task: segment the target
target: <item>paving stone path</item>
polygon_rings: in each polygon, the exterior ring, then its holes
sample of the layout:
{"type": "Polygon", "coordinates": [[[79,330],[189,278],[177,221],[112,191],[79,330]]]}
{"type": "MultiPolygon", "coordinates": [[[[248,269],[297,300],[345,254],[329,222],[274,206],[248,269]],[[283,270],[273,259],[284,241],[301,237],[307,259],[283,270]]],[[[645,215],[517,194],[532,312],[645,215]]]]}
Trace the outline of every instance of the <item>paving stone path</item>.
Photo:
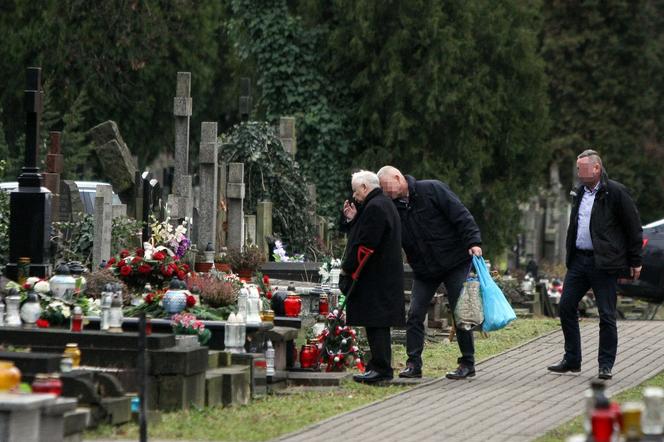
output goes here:
{"type": "MultiPolygon", "coordinates": [[[[581,373],[560,375],[547,372],[546,367],[560,360],[563,349],[563,337],[560,331],[546,335],[487,360],[477,365],[477,377],[467,381],[434,380],[387,399],[323,421],[297,432],[283,436],[279,441],[329,442],[331,435],[340,435],[345,440],[380,441],[427,441],[464,442],[531,441],[575,416],[583,412],[583,393],[597,373],[598,322],[584,322],[581,331],[585,361],[581,373]]],[[[614,379],[608,382],[608,393],[613,394],[639,384],[664,369],[664,321],[620,321],[618,358],[614,371],[614,379]]]]}

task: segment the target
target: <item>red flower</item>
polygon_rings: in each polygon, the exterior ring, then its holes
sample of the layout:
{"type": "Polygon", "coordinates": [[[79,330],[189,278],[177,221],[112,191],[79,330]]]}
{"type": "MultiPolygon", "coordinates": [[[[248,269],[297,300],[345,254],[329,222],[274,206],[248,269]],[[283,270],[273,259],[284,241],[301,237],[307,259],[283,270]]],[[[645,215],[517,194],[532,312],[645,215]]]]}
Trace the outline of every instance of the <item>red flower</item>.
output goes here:
{"type": "Polygon", "coordinates": [[[188,307],[192,307],[196,305],[196,298],[192,295],[188,295],[186,299],[186,306],[188,307]]]}
{"type": "Polygon", "coordinates": [[[132,272],[132,270],[130,266],[124,265],[120,268],[120,274],[123,276],[129,276],[132,272]]]}
{"type": "Polygon", "coordinates": [[[125,266],[126,263],[125,262],[123,259],[121,259],[117,262],[116,266],[119,268],[125,266]]]}
{"type": "Polygon", "coordinates": [[[115,257],[111,257],[108,261],[108,263],[107,263],[109,266],[115,263],[116,261],[115,257]]]}
{"type": "Polygon", "coordinates": [[[162,266],[161,269],[161,274],[167,277],[171,277],[173,274],[173,269],[169,266],[162,266]]]}
{"type": "Polygon", "coordinates": [[[137,257],[139,256],[132,258],[132,264],[134,264],[138,263],[142,261],[141,257],[137,257]]]}
{"type": "Polygon", "coordinates": [[[153,293],[149,293],[145,296],[144,301],[148,304],[152,304],[154,300],[154,295],[153,293]]]}
{"type": "Polygon", "coordinates": [[[182,270],[186,273],[188,273],[190,269],[189,265],[187,264],[183,264],[182,266],[182,270]]]}
{"type": "Polygon", "coordinates": [[[125,257],[129,256],[129,251],[127,249],[123,249],[119,254],[120,258],[127,258],[125,257]]]}
{"type": "Polygon", "coordinates": [[[163,252],[159,251],[153,254],[153,259],[160,261],[164,260],[165,259],[165,255],[163,252]]]}
{"type": "Polygon", "coordinates": [[[37,327],[42,328],[47,328],[51,325],[50,324],[47,319],[38,319],[36,322],[37,327]]]}
{"type": "Polygon", "coordinates": [[[136,255],[140,257],[144,257],[144,249],[142,248],[137,248],[136,251],[136,255]]]}
{"type": "Polygon", "coordinates": [[[32,288],[32,284],[27,282],[23,284],[23,289],[30,290],[32,288]]]}
{"type": "Polygon", "coordinates": [[[271,300],[272,296],[272,292],[271,291],[267,291],[266,296],[267,299],[270,300],[271,300]]]}
{"type": "Polygon", "coordinates": [[[152,267],[148,264],[143,264],[138,267],[138,272],[143,275],[148,274],[152,271],[152,267]]]}
{"type": "Polygon", "coordinates": [[[269,277],[268,275],[264,275],[263,278],[263,282],[265,285],[269,285],[270,282],[269,277]]]}
{"type": "Polygon", "coordinates": [[[185,272],[184,272],[180,270],[178,271],[177,272],[177,276],[180,280],[184,280],[186,276],[185,272]]]}

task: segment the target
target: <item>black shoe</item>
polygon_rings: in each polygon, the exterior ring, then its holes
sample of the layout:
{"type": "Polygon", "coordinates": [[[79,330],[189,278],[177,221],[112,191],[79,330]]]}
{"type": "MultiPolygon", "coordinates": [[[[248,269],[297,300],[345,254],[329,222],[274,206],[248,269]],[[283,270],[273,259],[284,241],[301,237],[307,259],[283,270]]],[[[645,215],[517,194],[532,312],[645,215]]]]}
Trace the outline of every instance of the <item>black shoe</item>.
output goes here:
{"type": "Polygon", "coordinates": [[[608,380],[612,379],[612,373],[610,368],[604,368],[606,367],[602,368],[599,368],[598,377],[599,379],[608,380]]]}
{"type": "Polygon", "coordinates": [[[411,364],[408,364],[406,368],[399,373],[399,378],[420,378],[422,377],[422,373],[421,368],[418,368],[411,364]]]}
{"type": "Polygon", "coordinates": [[[460,364],[456,370],[452,372],[448,372],[445,377],[449,379],[458,380],[465,379],[469,377],[474,377],[476,373],[474,367],[471,367],[460,364]]]}
{"type": "Polygon", "coordinates": [[[580,365],[573,365],[568,363],[564,358],[560,363],[547,367],[548,370],[553,372],[560,373],[572,372],[576,373],[581,371],[580,365]]]}
{"type": "Polygon", "coordinates": [[[372,384],[384,381],[389,381],[393,379],[393,376],[391,375],[381,373],[371,370],[370,370],[365,373],[360,375],[360,374],[352,376],[355,382],[363,383],[372,384]]]}

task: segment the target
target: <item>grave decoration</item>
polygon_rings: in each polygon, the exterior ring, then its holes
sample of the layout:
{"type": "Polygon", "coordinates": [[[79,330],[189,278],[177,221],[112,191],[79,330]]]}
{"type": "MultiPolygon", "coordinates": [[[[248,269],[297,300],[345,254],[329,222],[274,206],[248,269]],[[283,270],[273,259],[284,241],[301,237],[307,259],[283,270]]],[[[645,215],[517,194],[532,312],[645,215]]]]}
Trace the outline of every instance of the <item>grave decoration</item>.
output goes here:
{"type": "Polygon", "coordinates": [[[195,315],[186,312],[184,313],[179,313],[172,316],[171,321],[174,333],[177,335],[196,335],[200,344],[203,345],[207,344],[211,337],[211,333],[205,326],[203,322],[197,319],[195,315]]]}
{"type": "Polygon", "coordinates": [[[281,240],[275,240],[274,245],[275,245],[272,256],[273,256],[275,262],[304,262],[304,254],[295,254],[289,257],[285,249],[285,246],[281,240]]]}
{"type": "Polygon", "coordinates": [[[274,312],[271,308],[271,300],[273,294],[269,276],[261,273],[262,272],[257,272],[254,279],[254,282],[257,287],[260,296],[261,304],[260,316],[262,321],[270,321],[274,319],[274,312]]]}
{"type": "MultiPolygon", "coordinates": [[[[82,291],[72,292],[68,291],[62,296],[56,295],[51,289],[48,281],[35,277],[30,277],[22,286],[10,280],[5,288],[15,294],[19,301],[22,321],[41,327],[68,325],[73,311],[77,306],[86,315],[95,315],[100,313],[100,301],[86,296],[82,291]]],[[[11,324],[7,325],[20,325],[15,322],[11,324]]]]}
{"type": "Polygon", "coordinates": [[[157,221],[153,216],[150,228],[151,235],[141,248],[137,248],[132,255],[127,249],[121,251],[118,256],[111,257],[107,262],[106,267],[112,269],[121,280],[126,283],[130,290],[141,291],[147,282],[154,287],[160,288],[174,276],[183,281],[190,267],[180,261],[192,244],[186,235],[189,221],[186,217],[178,226],[173,227],[168,218],[163,221],[157,221]]]}
{"type": "Polygon", "coordinates": [[[356,366],[360,372],[364,372],[364,367],[357,342],[357,332],[349,326],[345,325],[345,312],[342,312],[338,319],[336,318],[339,313],[336,309],[327,316],[326,326],[317,337],[320,350],[319,354],[320,362],[326,364],[326,371],[331,372],[344,371],[346,367],[356,366]]]}
{"type": "Polygon", "coordinates": [[[245,280],[251,280],[259,266],[265,261],[262,253],[258,247],[254,245],[243,246],[242,250],[235,248],[230,248],[227,253],[228,261],[234,273],[237,273],[240,278],[245,280]]]}
{"type": "Polygon", "coordinates": [[[320,267],[318,272],[321,277],[321,284],[329,283],[334,286],[338,286],[339,279],[341,268],[341,259],[335,258],[329,258],[325,259],[320,267]]]}

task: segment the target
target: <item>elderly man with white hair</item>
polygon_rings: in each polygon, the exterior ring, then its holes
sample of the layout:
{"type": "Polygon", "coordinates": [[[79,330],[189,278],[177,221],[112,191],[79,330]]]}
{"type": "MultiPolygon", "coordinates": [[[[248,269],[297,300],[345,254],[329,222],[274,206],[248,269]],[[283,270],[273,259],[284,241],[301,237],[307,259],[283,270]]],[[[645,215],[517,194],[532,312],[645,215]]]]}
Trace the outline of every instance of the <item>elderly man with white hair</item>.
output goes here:
{"type": "MultiPolygon", "coordinates": [[[[471,255],[482,255],[480,231],[472,215],[445,183],[437,180],[417,180],[411,176],[404,176],[396,167],[384,166],[378,173],[381,187],[387,196],[393,200],[401,220],[402,234],[402,245],[414,274],[410,307],[408,314],[406,343],[408,356],[407,367],[398,376],[408,378],[418,378],[422,376],[422,353],[424,345],[424,322],[430,302],[440,284],[445,284],[450,307],[454,310],[471,266],[471,255]]],[[[475,375],[474,360],[474,345],[472,331],[457,329],[457,339],[462,356],[458,360],[459,365],[455,371],[446,374],[448,379],[463,379],[475,375]]]]}
{"type": "Polygon", "coordinates": [[[398,214],[390,199],[382,193],[377,175],[368,171],[360,171],[352,175],[353,202],[345,201],[343,210],[344,216],[350,227],[346,249],[342,264],[342,277],[340,281],[340,289],[346,294],[351,282],[351,276],[358,266],[358,249],[362,246],[371,249],[373,253],[362,270],[353,292],[347,299],[347,324],[357,326],[364,326],[371,351],[371,359],[368,363],[366,374],[353,376],[355,381],[370,384],[393,379],[390,326],[403,326],[405,322],[403,267],[401,252],[401,226],[398,214]]]}

